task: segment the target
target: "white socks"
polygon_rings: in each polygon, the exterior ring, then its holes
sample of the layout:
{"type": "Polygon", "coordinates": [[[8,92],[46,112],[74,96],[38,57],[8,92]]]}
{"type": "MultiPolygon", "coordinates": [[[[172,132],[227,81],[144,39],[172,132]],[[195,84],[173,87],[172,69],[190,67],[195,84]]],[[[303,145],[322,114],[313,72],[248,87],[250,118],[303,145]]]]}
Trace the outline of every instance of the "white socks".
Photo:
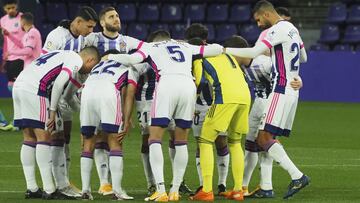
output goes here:
{"type": "Polygon", "coordinates": [[[53,193],[55,190],[55,188],[52,177],[51,164],[51,156],[50,143],[46,142],[37,142],[36,151],[36,158],[37,162],[40,172],[43,185],[44,191],[49,194],[53,193]]]}
{"type": "Polygon", "coordinates": [[[151,185],[155,185],[155,182],[154,177],[152,173],[151,167],[149,159],[149,153],[141,153],[142,160],[144,169],[144,172],[146,177],[147,183],[147,187],[150,187],[151,185]]]}
{"type": "Polygon", "coordinates": [[[290,159],[283,148],[278,142],[277,144],[274,140],[274,142],[271,146],[269,143],[270,147],[268,148],[268,152],[271,157],[277,162],[279,163],[281,167],[288,171],[289,175],[291,176],[292,180],[295,180],[301,178],[303,174],[300,171],[294,164],[290,159]]]}
{"type": "Polygon", "coordinates": [[[173,166],[172,165],[173,173],[172,187],[170,191],[171,192],[178,192],[180,186],[183,180],[183,176],[184,176],[188,161],[188,154],[187,145],[187,141],[175,141],[175,149],[176,153],[175,154],[173,166]]]}
{"type": "Polygon", "coordinates": [[[164,160],[161,145],[161,143],[162,142],[153,140],[149,142],[149,156],[151,168],[154,176],[157,187],[157,191],[161,193],[165,192],[164,177],[163,170],[164,164],[164,160]]]}
{"type": "Polygon", "coordinates": [[[122,190],[121,183],[123,175],[123,158],[122,151],[110,151],[109,159],[109,163],[112,181],[112,185],[113,191],[119,194],[122,190]]]}
{"type": "Polygon", "coordinates": [[[195,159],[196,163],[196,166],[199,179],[199,185],[202,186],[203,184],[201,169],[200,164],[200,153],[198,148],[197,147],[196,156],[196,161],[195,159]]]}
{"type": "Polygon", "coordinates": [[[169,149],[169,156],[171,161],[172,167],[174,163],[174,160],[176,152],[175,147],[174,140],[169,140],[169,146],[168,151],[169,149]]]}
{"type": "Polygon", "coordinates": [[[36,182],[35,170],[36,162],[35,154],[36,148],[36,143],[34,142],[28,141],[24,141],[22,146],[21,148],[20,157],[26,182],[27,188],[33,192],[35,192],[38,190],[38,186],[36,182]]]}
{"type": "Polygon", "coordinates": [[[66,175],[68,179],[69,181],[70,179],[70,167],[71,159],[70,148],[70,144],[66,143],[65,142],[64,150],[66,161],[66,175]]]}
{"type": "Polygon", "coordinates": [[[90,181],[91,177],[91,173],[93,162],[93,154],[90,152],[82,152],[81,157],[81,174],[82,188],[82,192],[91,192],[90,181]]]}
{"type": "Polygon", "coordinates": [[[261,171],[260,170],[261,175],[260,180],[260,185],[261,189],[266,190],[271,190],[273,189],[272,184],[272,174],[273,160],[269,155],[267,152],[262,152],[260,153],[259,154],[259,160],[261,171]]]}
{"type": "Polygon", "coordinates": [[[252,176],[252,174],[257,164],[258,160],[258,152],[253,152],[246,150],[245,151],[245,162],[243,182],[243,186],[248,187],[249,184],[252,176]]]}
{"type": "Polygon", "coordinates": [[[109,182],[109,155],[107,150],[106,149],[108,145],[106,144],[108,143],[96,143],[94,153],[94,158],[96,167],[100,182],[101,185],[108,184],[109,182]]]}
{"type": "Polygon", "coordinates": [[[66,160],[64,150],[64,141],[62,140],[53,140],[52,142],[52,146],[50,147],[51,151],[52,159],[52,170],[55,182],[56,188],[62,189],[71,184],[69,182],[66,175],[67,174],[66,169],[66,160]]]}

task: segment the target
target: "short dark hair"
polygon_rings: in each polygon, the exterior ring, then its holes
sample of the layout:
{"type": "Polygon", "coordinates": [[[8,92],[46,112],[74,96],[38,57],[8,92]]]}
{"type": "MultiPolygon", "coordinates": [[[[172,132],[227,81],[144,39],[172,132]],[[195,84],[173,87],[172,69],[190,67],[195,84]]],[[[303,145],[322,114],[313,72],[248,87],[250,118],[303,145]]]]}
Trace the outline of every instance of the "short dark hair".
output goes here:
{"type": "Polygon", "coordinates": [[[27,23],[32,24],[34,23],[34,17],[32,13],[28,12],[24,13],[21,17],[21,19],[25,20],[27,23]]]}
{"type": "Polygon", "coordinates": [[[262,0],[258,1],[255,5],[253,9],[253,14],[257,13],[258,12],[263,12],[265,10],[270,10],[275,11],[274,7],[272,3],[266,0],[262,0]]]}
{"type": "Polygon", "coordinates": [[[201,46],[199,45],[205,45],[204,40],[198,37],[194,37],[196,38],[189,39],[188,42],[189,44],[201,46]]]}
{"type": "Polygon", "coordinates": [[[284,7],[278,7],[275,9],[279,15],[282,15],[287,17],[291,17],[291,15],[288,9],[284,7]]]}
{"type": "Polygon", "coordinates": [[[109,49],[111,50],[108,50],[101,55],[101,57],[105,56],[109,54],[118,54],[122,53],[118,50],[114,49],[109,49]]]}
{"type": "Polygon", "coordinates": [[[186,29],[185,34],[185,39],[188,40],[189,40],[196,37],[201,38],[201,39],[206,41],[208,36],[208,28],[204,25],[199,23],[195,23],[193,24],[192,24],[186,29]]]}
{"type": "Polygon", "coordinates": [[[82,48],[80,52],[83,52],[88,55],[92,55],[97,59],[95,60],[100,61],[100,54],[97,48],[98,47],[92,46],[87,46],[83,48],[83,50],[82,48]]]}
{"type": "Polygon", "coordinates": [[[171,39],[171,36],[169,32],[165,30],[161,29],[157,30],[151,33],[150,34],[147,39],[148,42],[152,42],[157,38],[167,39],[171,39]]]}
{"type": "Polygon", "coordinates": [[[114,7],[110,6],[108,7],[106,7],[102,9],[99,13],[99,18],[100,20],[104,17],[107,12],[111,11],[116,10],[114,7]]]}
{"type": "Polygon", "coordinates": [[[88,6],[85,6],[81,7],[77,13],[78,14],[74,17],[80,17],[84,19],[86,21],[92,20],[93,21],[97,22],[99,20],[98,17],[98,16],[94,9],[88,6]]]}
{"type": "Polygon", "coordinates": [[[249,47],[249,45],[247,41],[242,37],[237,35],[233,35],[233,36],[225,40],[224,45],[222,46],[226,47],[243,48],[249,47]]]}
{"type": "Polygon", "coordinates": [[[16,0],[2,0],[2,5],[3,7],[9,4],[18,4],[18,1],[16,0]]]}

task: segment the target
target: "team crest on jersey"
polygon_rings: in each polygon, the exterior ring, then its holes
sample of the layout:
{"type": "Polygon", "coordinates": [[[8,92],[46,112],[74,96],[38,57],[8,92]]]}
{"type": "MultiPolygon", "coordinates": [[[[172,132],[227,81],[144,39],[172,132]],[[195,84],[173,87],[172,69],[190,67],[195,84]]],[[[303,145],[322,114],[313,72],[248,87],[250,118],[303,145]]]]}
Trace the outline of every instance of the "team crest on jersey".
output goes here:
{"type": "Polygon", "coordinates": [[[120,49],[121,51],[126,50],[126,43],[124,42],[120,42],[120,49]]]}
{"type": "Polygon", "coordinates": [[[52,47],[52,42],[50,41],[49,40],[46,44],[46,48],[51,49],[52,47]]]}

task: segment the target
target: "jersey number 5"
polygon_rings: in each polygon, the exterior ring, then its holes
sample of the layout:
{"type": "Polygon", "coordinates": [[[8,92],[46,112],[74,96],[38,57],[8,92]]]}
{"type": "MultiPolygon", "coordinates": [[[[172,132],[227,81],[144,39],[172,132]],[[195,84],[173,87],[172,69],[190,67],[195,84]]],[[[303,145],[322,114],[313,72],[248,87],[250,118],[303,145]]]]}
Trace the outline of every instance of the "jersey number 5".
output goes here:
{"type": "Polygon", "coordinates": [[[291,48],[290,52],[293,53],[295,52],[295,56],[294,57],[291,61],[291,71],[297,71],[299,67],[299,66],[295,64],[298,64],[298,62],[300,55],[300,51],[299,44],[295,43],[294,42],[291,46],[291,48]]]}
{"type": "Polygon", "coordinates": [[[183,52],[181,51],[179,46],[168,46],[166,47],[168,51],[168,52],[171,57],[170,58],[175,61],[178,62],[184,62],[185,60],[185,58],[183,52]]]}

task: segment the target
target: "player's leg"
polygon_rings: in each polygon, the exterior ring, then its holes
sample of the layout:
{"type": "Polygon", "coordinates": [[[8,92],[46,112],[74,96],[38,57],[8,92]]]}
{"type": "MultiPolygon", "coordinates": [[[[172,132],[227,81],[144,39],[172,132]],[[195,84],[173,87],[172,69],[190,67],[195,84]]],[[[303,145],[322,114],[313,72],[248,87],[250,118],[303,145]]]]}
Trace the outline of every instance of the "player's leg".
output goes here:
{"type": "Polygon", "coordinates": [[[249,116],[249,131],[246,136],[245,145],[245,165],[244,171],[243,186],[244,196],[249,196],[250,194],[248,188],[253,172],[258,162],[259,158],[259,152],[262,150],[256,142],[256,140],[258,133],[258,129],[263,115],[264,107],[265,109],[266,99],[256,98],[255,99],[251,109],[249,116]]]}
{"type": "Polygon", "coordinates": [[[97,172],[99,178],[100,186],[98,190],[98,193],[104,195],[108,195],[112,194],[112,187],[109,180],[109,150],[108,139],[106,134],[102,134],[102,132],[100,132],[96,134],[96,142],[94,152],[94,159],[97,172]]]}
{"type": "Polygon", "coordinates": [[[7,121],[4,115],[0,109],[0,130],[9,131],[7,130],[12,130],[13,128],[12,124],[11,124],[8,122],[7,121]]]}
{"type": "Polygon", "coordinates": [[[269,95],[269,104],[273,107],[272,114],[268,113],[270,106],[266,110],[267,115],[265,116],[263,124],[260,129],[257,141],[260,146],[267,152],[268,152],[270,157],[274,159],[282,168],[288,172],[291,177],[292,181],[289,187],[289,191],[284,198],[287,198],[291,196],[307,185],[309,182],[309,178],[302,173],[294,164],[289,157],[281,144],[277,142],[273,139],[274,135],[283,135],[288,136],[290,132],[291,127],[295,114],[297,102],[297,98],[277,93],[269,95]],[[284,128],[289,126],[289,128],[287,129],[284,128]]]}
{"type": "Polygon", "coordinates": [[[20,157],[26,182],[27,190],[25,193],[25,197],[26,199],[33,198],[41,198],[43,193],[42,191],[38,186],[36,180],[35,170],[36,166],[36,138],[34,133],[32,129],[28,128],[24,129],[23,130],[23,134],[24,140],[21,149],[20,153],[20,157]]]}
{"type": "Polygon", "coordinates": [[[208,111],[205,118],[201,132],[201,135],[199,139],[200,155],[200,164],[203,182],[203,188],[200,190],[191,198],[192,200],[213,201],[214,198],[212,186],[213,172],[214,165],[213,146],[215,140],[220,132],[226,132],[231,120],[233,114],[232,109],[228,109],[227,105],[221,104],[213,104],[208,111]]]}
{"type": "Polygon", "coordinates": [[[228,130],[229,136],[228,142],[229,144],[229,148],[231,159],[232,172],[234,181],[234,186],[231,194],[226,195],[228,199],[239,200],[243,200],[243,196],[242,185],[244,170],[244,154],[241,145],[241,141],[242,135],[248,134],[249,125],[248,121],[249,121],[248,117],[249,111],[249,104],[231,104],[231,107],[235,108],[233,116],[228,130]]]}
{"type": "Polygon", "coordinates": [[[141,128],[142,143],[141,148],[141,156],[144,169],[144,173],[146,178],[147,183],[148,195],[150,195],[154,193],[156,189],[154,177],[151,169],[149,157],[149,146],[148,142],[149,136],[149,123],[151,104],[152,100],[148,101],[136,101],[137,116],[139,124],[140,124],[141,128]]]}
{"type": "Polygon", "coordinates": [[[100,103],[100,98],[102,98],[102,92],[96,91],[95,84],[90,84],[85,86],[82,92],[81,104],[80,111],[80,119],[82,139],[82,151],[80,161],[81,174],[82,188],[82,199],[93,199],[91,192],[90,182],[93,163],[93,152],[95,145],[95,136],[96,128],[99,126],[101,118],[100,115],[101,110],[100,103]]]}
{"type": "Polygon", "coordinates": [[[71,160],[70,143],[71,137],[72,121],[70,120],[65,120],[64,118],[64,137],[65,141],[64,150],[66,161],[66,175],[70,181],[70,170],[71,160]]]}
{"type": "MultiPolygon", "coordinates": [[[[20,152],[20,157],[21,161],[26,182],[27,189],[25,193],[25,198],[42,198],[42,192],[39,188],[36,181],[35,171],[36,165],[36,138],[33,130],[29,128],[25,128],[23,131],[23,143],[20,152]]],[[[22,93],[23,92],[14,87],[13,96],[14,118],[14,123],[19,129],[23,128],[23,115],[22,117],[23,111],[27,108],[26,106],[24,110],[22,104],[22,100],[23,101],[22,97],[22,93]]]]}
{"type": "Polygon", "coordinates": [[[201,171],[200,164],[200,152],[198,139],[200,138],[201,131],[205,117],[207,109],[203,111],[202,111],[198,108],[202,107],[200,105],[196,105],[195,108],[196,109],[195,112],[193,119],[192,131],[196,141],[196,147],[195,162],[199,180],[199,186],[201,187],[203,184],[201,171]]]}
{"type": "Polygon", "coordinates": [[[175,124],[172,123],[175,121],[171,120],[168,128],[169,138],[169,143],[168,147],[169,157],[172,165],[173,167],[175,155],[176,154],[175,145],[175,124]],[[171,124],[171,128],[170,126],[171,124]]]}
{"type": "Polygon", "coordinates": [[[228,143],[226,135],[226,133],[220,133],[218,137],[216,138],[215,143],[217,153],[217,157],[216,162],[218,173],[218,195],[222,195],[220,194],[226,191],[226,183],[228,172],[230,156],[229,154],[228,143]]]}

